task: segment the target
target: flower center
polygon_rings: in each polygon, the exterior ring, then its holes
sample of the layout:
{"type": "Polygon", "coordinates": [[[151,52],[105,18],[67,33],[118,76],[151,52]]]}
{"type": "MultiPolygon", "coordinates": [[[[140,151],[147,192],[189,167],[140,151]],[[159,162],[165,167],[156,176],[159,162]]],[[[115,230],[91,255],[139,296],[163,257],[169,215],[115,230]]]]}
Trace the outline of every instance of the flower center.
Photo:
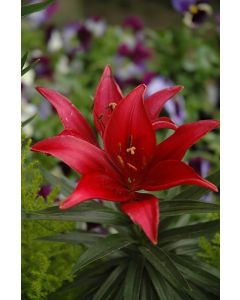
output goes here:
{"type": "Polygon", "coordinates": [[[191,5],[189,9],[192,14],[197,14],[198,12],[198,7],[195,5],[191,5]]]}
{"type": "Polygon", "coordinates": [[[116,108],[117,104],[118,103],[112,102],[108,104],[108,109],[109,107],[112,112],[115,108],[116,108]]]}

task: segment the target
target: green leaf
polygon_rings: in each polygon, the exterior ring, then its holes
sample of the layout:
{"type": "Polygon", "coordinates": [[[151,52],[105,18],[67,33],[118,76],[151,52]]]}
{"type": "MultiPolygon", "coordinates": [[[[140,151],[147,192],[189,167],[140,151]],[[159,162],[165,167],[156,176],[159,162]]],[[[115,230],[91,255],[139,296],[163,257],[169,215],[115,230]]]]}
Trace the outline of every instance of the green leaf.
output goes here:
{"type": "Polygon", "coordinates": [[[65,177],[59,177],[54,175],[45,169],[41,167],[40,168],[41,172],[47,182],[48,182],[53,186],[59,186],[61,193],[64,197],[66,197],[74,191],[75,186],[70,180],[65,177]]]}
{"type": "Polygon", "coordinates": [[[72,231],[74,232],[62,233],[52,236],[43,237],[39,238],[41,240],[59,242],[63,242],[73,244],[90,244],[94,243],[99,240],[99,239],[104,237],[104,235],[99,234],[95,233],[80,231],[72,231]]]}
{"type": "Polygon", "coordinates": [[[219,220],[215,220],[213,221],[203,222],[201,223],[190,225],[175,228],[161,231],[160,227],[159,234],[159,244],[161,245],[167,242],[175,242],[182,239],[188,239],[198,237],[203,235],[212,233],[216,232],[219,228],[220,224],[219,225],[219,220]]]}
{"type": "Polygon", "coordinates": [[[140,247],[139,249],[140,251],[144,256],[159,273],[162,276],[169,282],[169,284],[178,289],[182,289],[187,290],[189,289],[189,286],[186,280],[173,262],[164,250],[156,246],[151,246],[147,248],[145,247],[140,247]]]}
{"type": "Polygon", "coordinates": [[[41,59],[36,59],[35,61],[30,64],[30,65],[25,68],[21,70],[21,76],[25,75],[28,71],[35,67],[35,66],[40,60],[41,59]]]}
{"type": "Polygon", "coordinates": [[[22,127],[26,126],[28,124],[35,118],[37,114],[35,114],[26,120],[22,122],[22,127]]]}
{"type": "Polygon", "coordinates": [[[103,206],[93,201],[86,203],[82,203],[78,205],[67,210],[60,210],[58,206],[56,206],[32,213],[26,213],[26,218],[30,219],[47,220],[56,220],[73,221],[86,222],[90,222],[109,225],[127,225],[131,223],[127,216],[122,213],[103,206]]]}
{"type": "Polygon", "coordinates": [[[140,296],[140,293],[142,281],[144,262],[142,257],[135,257],[137,258],[132,258],[128,266],[128,271],[125,279],[124,292],[124,300],[138,300],[140,296]]]}
{"type": "Polygon", "coordinates": [[[80,257],[73,269],[74,274],[75,273],[84,268],[90,264],[103,258],[111,254],[116,252],[121,249],[126,247],[133,243],[134,241],[127,237],[122,236],[118,234],[114,234],[100,240],[93,245],[84,252],[80,257]]]}
{"type": "Polygon", "coordinates": [[[169,298],[168,289],[165,281],[162,276],[159,276],[159,273],[148,263],[145,264],[149,276],[157,294],[160,300],[169,300],[169,298]]]}
{"type": "Polygon", "coordinates": [[[114,284],[117,283],[117,287],[118,287],[120,279],[121,278],[119,278],[123,271],[126,267],[126,264],[124,264],[116,267],[114,270],[106,280],[101,286],[92,299],[93,300],[107,300],[114,299],[110,297],[112,297],[112,293],[116,290],[113,287],[114,284]]]}
{"type": "Polygon", "coordinates": [[[42,10],[46,8],[47,8],[47,6],[51,4],[55,0],[49,0],[45,1],[37,3],[25,5],[22,6],[21,11],[21,16],[23,17],[32,13],[34,13],[42,10]]]}
{"type": "Polygon", "coordinates": [[[219,212],[219,205],[202,201],[198,201],[180,200],[177,201],[171,200],[167,201],[162,201],[160,204],[161,216],[167,217],[168,216],[172,216],[185,214],[202,213],[206,213],[219,212]]]}
{"type": "Polygon", "coordinates": [[[184,275],[195,284],[199,286],[203,289],[216,295],[220,294],[219,293],[219,277],[212,274],[208,272],[201,267],[201,262],[192,259],[191,257],[187,256],[183,256],[171,254],[170,256],[177,265],[184,275]]]}
{"type": "Polygon", "coordinates": [[[21,70],[22,70],[26,62],[28,56],[28,52],[27,52],[22,56],[21,61],[21,70]]]}
{"type": "MultiPolygon", "coordinates": [[[[182,192],[181,192],[175,196],[174,196],[173,200],[194,200],[198,200],[207,193],[209,192],[209,190],[203,187],[197,186],[191,186],[183,189],[182,192]]],[[[213,174],[205,178],[216,185],[219,185],[219,182],[220,172],[218,171],[213,174]]]]}

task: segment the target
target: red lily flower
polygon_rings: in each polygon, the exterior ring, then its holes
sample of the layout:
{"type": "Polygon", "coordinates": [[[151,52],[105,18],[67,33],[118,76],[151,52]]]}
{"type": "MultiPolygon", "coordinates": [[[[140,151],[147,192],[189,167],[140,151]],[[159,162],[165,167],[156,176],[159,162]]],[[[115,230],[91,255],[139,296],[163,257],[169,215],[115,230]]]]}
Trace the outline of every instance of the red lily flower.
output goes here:
{"type": "MultiPolygon", "coordinates": [[[[213,184],[199,176],[191,167],[181,161],[186,151],[190,147],[209,131],[219,126],[219,122],[214,120],[206,120],[183,125],[176,129],[175,133],[157,146],[155,134],[150,117],[157,111],[154,107],[155,101],[147,110],[144,98],[145,85],[140,85],[121,100],[118,88],[114,84],[115,94],[119,96],[118,100],[111,96],[118,103],[109,118],[108,112],[102,111],[103,117],[100,122],[96,117],[104,106],[95,103],[94,113],[95,123],[103,136],[104,150],[100,149],[92,132],[86,122],[74,106],[65,98],[53,91],[41,88],[37,88],[56,108],[66,129],[58,135],[39,142],[32,147],[33,151],[41,152],[52,155],[62,160],[82,176],[75,190],[66,198],[59,208],[65,209],[73,206],[81,202],[96,198],[104,200],[120,202],[120,207],[132,220],[142,228],[146,235],[153,243],[157,243],[157,235],[159,219],[159,210],[158,199],[153,195],[139,191],[144,190],[149,191],[164,190],[178,185],[191,184],[205,187],[217,192],[217,187],[213,184]]],[[[110,95],[106,91],[106,97],[99,93],[105,103],[110,104],[106,100],[110,95]]],[[[103,81],[103,77],[97,91],[98,93],[103,81]]],[[[104,80],[113,80],[108,75],[104,80]]]]}
{"type": "MultiPolygon", "coordinates": [[[[121,91],[119,86],[113,78],[110,66],[106,66],[99,83],[95,93],[93,113],[94,117],[94,123],[101,136],[104,136],[104,131],[114,109],[121,101],[124,98],[121,91]]],[[[155,130],[156,129],[167,128],[171,129],[176,130],[177,126],[167,117],[159,117],[160,112],[166,102],[174,96],[183,89],[183,86],[174,86],[162,90],[155,93],[146,99],[144,103],[145,108],[155,130]]]]}

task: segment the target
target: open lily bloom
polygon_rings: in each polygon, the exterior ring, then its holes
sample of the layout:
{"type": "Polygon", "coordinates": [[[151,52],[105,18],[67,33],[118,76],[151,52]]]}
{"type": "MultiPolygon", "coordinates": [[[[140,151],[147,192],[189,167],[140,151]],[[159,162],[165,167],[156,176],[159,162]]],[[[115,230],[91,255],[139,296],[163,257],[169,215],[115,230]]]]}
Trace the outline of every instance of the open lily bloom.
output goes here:
{"type": "Polygon", "coordinates": [[[217,187],[197,174],[191,167],[181,161],[188,148],[198,141],[205,134],[219,125],[219,121],[211,120],[206,120],[187,124],[177,127],[170,119],[158,117],[160,111],[165,102],[181,89],[181,87],[174,87],[157,92],[144,101],[145,84],[139,85],[124,98],[112,75],[110,69],[107,65],[96,91],[93,113],[95,126],[103,139],[104,149],[101,149],[91,128],[80,113],[66,98],[54,91],[42,88],[36,88],[56,109],[64,126],[64,130],[58,135],[39,142],[33,146],[32,150],[52,155],[62,160],[82,176],[73,193],[67,197],[60,206],[63,210],[87,200],[98,199],[119,202],[121,210],[127,214],[134,223],[138,224],[153,243],[157,243],[157,236],[159,220],[159,206],[158,199],[153,195],[144,191],[152,191],[165,190],[178,185],[191,184],[205,187],[217,192],[217,187]],[[155,127],[162,128],[173,128],[176,132],[160,144],[156,144],[155,127]]]}

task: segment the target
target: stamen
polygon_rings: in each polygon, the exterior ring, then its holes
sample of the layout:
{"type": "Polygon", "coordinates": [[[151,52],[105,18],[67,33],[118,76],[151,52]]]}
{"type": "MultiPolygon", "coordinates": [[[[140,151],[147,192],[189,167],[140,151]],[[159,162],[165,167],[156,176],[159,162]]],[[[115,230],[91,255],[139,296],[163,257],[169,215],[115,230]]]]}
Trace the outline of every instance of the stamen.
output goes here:
{"type": "Polygon", "coordinates": [[[122,150],[122,149],[120,141],[118,144],[119,150],[120,154],[122,150]]]}
{"type": "Polygon", "coordinates": [[[108,108],[109,108],[113,111],[117,105],[117,103],[113,102],[112,102],[108,104],[108,108]]]}
{"type": "Polygon", "coordinates": [[[133,165],[129,163],[127,163],[128,167],[134,170],[135,171],[139,170],[133,165]]]}
{"type": "Polygon", "coordinates": [[[136,147],[132,146],[132,147],[126,149],[126,152],[129,153],[129,151],[131,155],[134,155],[136,150],[136,147]]]}
{"type": "Polygon", "coordinates": [[[119,155],[117,155],[118,160],[120,163],[123,168],[125,165],[123,160],[121,156],[119,155]]]}

